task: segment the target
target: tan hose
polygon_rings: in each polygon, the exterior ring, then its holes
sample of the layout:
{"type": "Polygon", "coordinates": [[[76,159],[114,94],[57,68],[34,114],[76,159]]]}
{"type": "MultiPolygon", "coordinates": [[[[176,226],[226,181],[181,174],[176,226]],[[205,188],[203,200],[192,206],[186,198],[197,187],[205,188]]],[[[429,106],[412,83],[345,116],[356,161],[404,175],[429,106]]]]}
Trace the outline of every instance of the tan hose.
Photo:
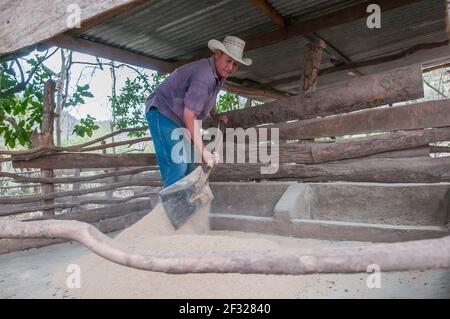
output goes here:
{"type": "Polygon", "coordinates": [[[89,224],[76,221],[64,221],[51,220],[47,221],[0,223],[0,238],[62,238],[78,241],[98,255],[118,264],[134,268],[151,271],[169,273],[225,273],[286,274],[295,275],[313,273],[343,273],[366,272],[369,265],[377,264],[381,271],[391,271],[422,270],[436,268],[450,268],[450,236],[434,239],[382,244],[365,244],[360,246],[346,247],[331,247],[327,246],[311,248],[219,252],[154,253],[129,247],[113,240],[89,224]]]}

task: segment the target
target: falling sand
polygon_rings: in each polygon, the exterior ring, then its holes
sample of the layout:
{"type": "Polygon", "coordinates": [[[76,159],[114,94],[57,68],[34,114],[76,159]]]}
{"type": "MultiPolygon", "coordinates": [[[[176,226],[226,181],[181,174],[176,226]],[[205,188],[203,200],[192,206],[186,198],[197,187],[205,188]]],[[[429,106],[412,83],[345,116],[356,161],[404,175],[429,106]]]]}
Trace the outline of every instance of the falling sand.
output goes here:
{"type": "MultiPolygon", "coordinates": [[[[236,274],[169,274],[139,270],[118,265],[92,253],[72,262],[80,266],[81,272],[81,289],[70,289],[70,296],[77,298],[295,298],[301,293],[304,276],[236,274]]],[[[146,216],[137,223],[120,234],[114,239],[133,247],[141,248],[154,252],[220,251],[262,249],[277,249],[283,247],[300,247],[298,239],[286,237],[221,231],[208,231],[204,228],[207,223],[209,206],[191,217],[185,225],[175,232],[163,209],[159,204],[146,216]]],[[[58,274],[60,285],[65,285],[66,273],[58,274]]],[[[302,240],[300,245],[304,245],[309,241],[302,240]]]]}

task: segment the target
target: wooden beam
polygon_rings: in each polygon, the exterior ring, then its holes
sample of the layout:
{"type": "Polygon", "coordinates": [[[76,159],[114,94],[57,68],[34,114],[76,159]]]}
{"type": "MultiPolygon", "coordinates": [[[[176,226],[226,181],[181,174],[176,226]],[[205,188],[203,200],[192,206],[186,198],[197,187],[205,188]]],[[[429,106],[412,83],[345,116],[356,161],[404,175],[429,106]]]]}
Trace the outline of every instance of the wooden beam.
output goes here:
{"type": "Polygon", "coordinates": [[[374,154],[374,155],[365,156],[360,158],[343,160],[339,163],[345,163],[363,160],[367,159],[382,158],[417,158],[421,157],[428,158],[430,157],[430,150],[429,146],[423,146],[421,147],[392,151],[374,154]]]}
{"type": "MultiPolygon", "coordinates": [[[[47,143],[44,145],[54,146],[53,140],[54,124],[55,100],[55,93],[56,83],[52,80],[50,80],[45,83],[44,92],[43,114],[41,128],[43,134],[47,134],[51,136],[48,145],[47,143]]],[[[40,146],[38,145],[34,145],[35,147],[40,146]]]]}
{"type": "Polygon", "coordinates": [[[26,221],[49,220],[47,219],[62,220],[75,220],[82,221],[90,223],[94,223],[99,221],[105,219],[113,218],[125,215],[132,212],[136,212],[145,210],[150,211],[152,208],[151,202],[147,199],[141,199],[131,202],[115,204],[114,206],[103,207],[92,209],[87,209],[81,210],[75,214],[69,213],[58,214],[52,218],[41,217],[24,220],[26,221]]]}
{"type": "Polygon", "coordinates": [[[285,28],[287,24],[284,18],[266,1],[268,0],[247,0],[260,11],[267,16],[277,25],[281,28],[285,28]]]}
{"type": "MultiPolygon", "coordinates": [[[[284,41],[294,37],[307,35],[316,31],[351,22],[368,16],[367,7],[374,1],[365,1],[365,2],[314,18],[287,25],[286,28],[257,35],[253,37],[244,39],[246,42],[246,52],[284,41]]],[[[421,0],[378,0],[377,4],[381,7],[381,11],[384,12],[410,4],[420,1],[421,0]]],[[[177,62],[175,65],[179,66],[209,55],[209,49],[202,49],[192,54],[193,58],[177,62]]]]}
{"type": "Polygon", "coordinates": [[[450,4],[448,0],[446,1],[445,12],[446,12],[445,19],[446,28],[447,36],[450,40],[450,4]]]}
{"type": "Polygon", "coordinates": [[[171,64],[162,60],[136,54],[120,49],[109,46],[103,44],[74,37],[64,34],[51,39],[44,44],[47,46],[55,46],[72,50],[78,52],[115,61],[129,64],[158,71],[164,73],[169,73],[173,70],[171,64]]]}
{"type": "MultiPolygon", "coordinates": [[[[233,111],[225,112],[229,119],[228,127],[240,127],[244,128],[267,123],[278,123],[293,120],[307,119],[365,109],[385,104],[420,98],[423,97],[423,90],[421,66],[415,65],[357,78],[353,78],[338,86],[324,90],[319,89],[309,96],[296,96],[286,99],[269,103],[255,107],[233,111]]],[[[205,121],[204,126],[208,127],[213,122],[205,121]]]]}
{"type": "MultiPolygon", "coordinates": [[[[55,91],[56,83],[52,80],[50,80],[45,83],[44,92],[43,114],[41,128],[42,132],[38,134],[38,138],[33,138],[33,147],[37,147],[41,145],[50,146],[54,146],[53,136],[54,128],[54,115],[56,105],[55,102],[55,91]]],[[[50,193],[53,193],[55,188],[53,183],[43,183],[41,189],[43,196],[50,193]]],[[[51,168],[41,170],[41,178],[53,178],[54,174],[54,170],[51,168]]],[[[55,216],[55,209],[48,209],[43,211],[43,216],[55,216]]],[[[49,200],[43,200],[40,205],[53,205],[55,200],[51,199],[49,200]]]]}
{"type": "MultiPolygon", "coordinates": [[[[35,206],[25,207],[0,211],[0,216],[9,216],[22,214],[35,211],[39,211],[52,208],[52,209],[61,210],[69,209],[72,214],[79,211],[79,207],[91,204],[100,205],[112,206],[145,197],[147,201],[151,197],[158,198],[160,188],[158,187],[152,191],[143,193],[138,195],[134,195],[123,198],[111,197],[106,196],[102,197],[84,196],[73,196],[73,198],[62,199],[63,201],[50,206],[35,206]]],[[[15,204],[18,205],[26,205],[26,202],[21,204],[15,204]]],[[[1,206],[14,206],[9,204],[1,206]]],[[[123,187],[121,190],[125,190],[123,187]]],[[[133,188],[131,186],[131,191],[133,188]]]]}
{"type": "MultiPolygon", "coordinates": [[[[292,163],[301,164],[315,164],[339,161],[342,162],[372,158],[395,158],[418,157],[429,157],[430,153],[430,148],[428,145],[409,148],[405,145],[409,144],[404,139],[396,144],[392,141],[388,140],[374,150],[360,141],[349,141],[344,144],[337,144],[327,150],[327,153],[321,152],[320,145],[329,143],[304,143],[306,144],[293,143],[285,145],[280,145],[277,154],[276,149],[268,147],[273,158],[277,158],[280,164],[292,163]],[[391,145],[399,145],[397,149],[391,145]],[[384,148],[388,150],[381,151],[384,148]]],[[[224,157],[225,164],[239,163],[238,159],[245,158],[245,161],[240,161],[246,163],[261,163],[258,153],[259,149],[256,145],[240,144],[235,144],[234,158],[224,157]],[[255,162],[250,162],[250,154],[255,154],[255,162]]],[[[224,154],[230,146],[227,144],[224,154]]],[[[374,146],[374,143],[369,144],[374,146]]]]}
{"type": "MultiPolygon", "coordinates": [[[[324,42],[325,44],[324,52],[328,54],[330,58],[330,62],[334,64],[335,65],[352,63],[351,59],[344,54],[332,44],[328,41],[326,40],[316,32],[312,33],[314,34],[304,36],[307,39],[313,43],[319,41],[319,40],[324,42]]],[[[355,75],[360,76],[365,75],[357,69],[353,67],[352,71],[355,75]]]]}
{"type": "Polygon", "coordinates": [[[105,12],[90,19],[83,21],[80,28],[74,28],[68,31],[67,33],[73,36],[77,36],[84,33],[90,29],[94,27],[102,24],[118,16],[126,13],[136,9],[145,4],[150,4],[154,0],[135,0],[114,8],[105,12]]]}
{"type": "Polygon", "coordinates": [[[210,179],[215,182],[232,181],[275,180],[292,180],[310,182],[345,181],[354,182],[404,183],[429,183],[450,182],[450,176],[447,169],[450,165],[450,157],[432,158],[421,158],[393,158],[385,159],[381,158],[353,161],[346,163],[335,163],[308,165],[302,164],[280,164],[278,171],[274,174],[261,174],[260,167],[267,167],[269,164],[232,164],[218,165],[212,173],[210,179]]]}
{"type": "Polygon", "coordinates": [[[147,2],[142,0],[104,0],[100,1],[84,0],[61,0],[57,1],[39,0],[30,1],[28,0],[18,0],[14,1],[0,1],[0,40],[0,56],[16,52],[23,49],[45,41],[59,34],[61,34],[73,28],[68,22],[69,18],[74,15],[74,11],[69,9],[77,6],[80,12],[81,26],[86,28],[103,22],[118,14],[123,13],[147,2]]]}
{"type": "MultiPolygon", "coordinates": [[[[118,213],[124,210],[133,211],[141,210],[146,208],[150,209],[150,203],[148,200],[149,194],[146,199],[133,196],[136,200],[132,201],[127,201],[126,198],[118,198],[108,199],[104,196],[94,196],[89,195],[85,196],[77,196],[76,198],[78,202],[106,205],[106,206],[88,211],[94,213],[91,218],[95,216],[95,213],[104,212],[98,219],[115,217],[108,214],[118,213]],[[107,199],[111,202],[106,203],[107,199]],[[108,209],[107,207],[110,207],[114,209],[108,209]],[[121,206],[121,210],[117,208],[121,206]]],[[[0,216],[8,216],[15,215],[42,210],[42,206],[37,203],[39,202],[30,202],[32,203],[10,204],[4,204],[1,206],[4,210],[0,211],[0,216]]],[[[54,216],[42,216],[42,217],[27,219],[31,220],[62,219],[70,220],[71,219],[76,219],[80,216],[84,216],[79,209],[75,215],[73,209],[68,213],[58,214],[54,216]]],[[[76,206],[72,204],[72,198],[58,198],[55,205],[58,210],[74,207],[76,206]]],[[[97,220],[89,220],[89,222],[93,222],[97,220]]]]}
{"type": "Polygon", "coordinates": [[[303,93],[309,94],[315,91],[320,66],[322,59],[323,51],[327,45],[323,41],[319,39],[318,41],[306,44],[304,50],[303,59],[304,57],[303,66],[303,73],[302,82],[303,84],[300,90],[303,93]]]}
{"type": "MultiPolygon", "coordinates": [[[[39,207],[43,207],[40,204],[40,200],[35,202],[24,203],[18,204],[2,204],[1,207],[0,215],[5,216],[12,215],[16,214],[19,209],[25,212],[40,211],[39,207]]],[[[76,200],[81,201],[88,201],[86,200],[93,201],[100,200],[106,198],[103,196],[96,196],[89,195],[85,196],[80,196],[76,197],[76,200]]],[[[62,204],[69,204],[73,202],[72,198],[59,198],[55,200],[55,205],[62,204]]],[[[72,209],[71,212],[75,212],[72,209]]]]}
{"type": "Polygon", "coordinates": [[[321,41],[325,43],[325,47],[324,50],[330,57],[330,62],[334,64],[341,62],[342,63],[346,63],[351,62],[349,58],[343,54],[340,50],[336,49],[330,42],[326,40],[316,32],[314,32],[311,34],[303,36],[309,41],[313,43],[316,42],[321,41]]]}
{"type": "Polygon", "coordinates": [[[355,62],[345,64],[320,70],[319,75],[323,75],[345,70],[364,67],[388,62],[400,59],[409,56],[414,53],[423,50],[428,50],[448,45],[450,40],[445,40],[440,42],[427,43],[423,43],[415,45],[407,49],[397,53],[376,58],[372,59],[355,62]]]}
{"type": "Polygon", "coordinates": [[[65,169],[78,168],[107,168],[130,167],[139,167],[156,166],[157,164],[155,154],[146,153],[140,154],[110,154],[112,155],[69,153],[65,153],[61,154],[56,154],[48,155],[27,161],[13,159],[13,167],[18,168],[65,169]]]}
{"type": "MultiPolygon", "coordinates": [[[[414,151],[412,154],[416,151],[422,152],[426,146],[426,153],[419,153],[424,155],[428,154],[428,150],[432,151],[434,147],[428,144],[450,140],[450,127],[439,128],[422,130],[402,131],[377,135],[368,137],[345,139],[330,143],[313,143],[301,144],[295,143],[280,145],[278,151],[280,163],[314,164],[359,158],[364,158],[370,156],[376,155],[380,157],[390,157],[395,156],[400,157],[404,154],[404,157],[410,157],[408,153],[399,153],[404,150],[414,151]]],[[[226,152],[230,147],[234,148],[234,159],[236,163],[237,156],[245,155],[246,162],[250,162],[248,154],[259,154],[260,148],[260,144],[237,144],[225,142],[224,161],[229,162],[233,160],[226,157],[226,152]]],[[[450,147],[438,148],[449,153],[450,147]]],[[[268,147],[274,156],[275,149],[268,147]]]]}
{"type": "Polygon", "coordinates": [[[77,190],[66,191],[62,191],[36,196],[26,196],[20,197],[4,196],[0,197],[0,204],[12,204],[27,203],[34,202],[38,200],[54,199],[66,197],[83,195],[96,193],[103,192],[108,190],[117,189],[130,186],[147,186],[158,187],[162,184],[160,182],[156,182],[152,179],[148,179],[145,177],[141,177],[139,176],[135,178],[131,178],[127,181],[115,183],[111,183],[106,185],[95,187],[86,188],[77,190]]]}
{"type": "MultiPolygon", "coordinates": [[[[372,136],[365,138],[361,138],[342,140],[332,143],[315,143],[311,145],[311,154],[314,163],[320,163],[367,156],[392,151],[410,149],[423,146],[427,146],[431,143],[450,140],[450,127],[437,128],[421,130],[401,131],[372,136]]],[[[431,153],[431,145],[430,150],[431,153]]]]}
{"type": "Polygon", "coordinates": [[[224,85],[224,89],[232,93],[248,95],[250,96],[265,97],[278,100],[287,98],[291,95],[276,90],[257,88],[253,87],[239,86],[229,83],[231,82],[226,82],[224,85]]]}
{"type": "MultiPolygon", "coordinates": [[[[97,183],[101,181],[110,180],[109,177],[113,177],[128,176],[142,173],[150,171],[150,174],[152,174],[152,167],[143,167],[141,168],[127,169],[105,173],[80,177],[78,174],[78,176],[50,178],[34,177],[23,176],[19,174],[15,173],[0,172],[0,177],[10,178],[19,183],[44,183],[63,184],[86,183],[97,183]]],[[[80,173],[80,169],[76,169],[74,174],[80,173]]]]}
{"type": "Polygon", "coordinates": [[[380,108],[358,112],[315,119],[280,124],[275,126],[269,126],[269,128],[275,127],[279,129],[279,133],[280,139],[306,139],[318,137],[339,136],[362,133],[429,128],[443,127],[450,126],[450,99],[444,100],[430,101],[414,104],[410,104],[392,107],[380,108]]]}

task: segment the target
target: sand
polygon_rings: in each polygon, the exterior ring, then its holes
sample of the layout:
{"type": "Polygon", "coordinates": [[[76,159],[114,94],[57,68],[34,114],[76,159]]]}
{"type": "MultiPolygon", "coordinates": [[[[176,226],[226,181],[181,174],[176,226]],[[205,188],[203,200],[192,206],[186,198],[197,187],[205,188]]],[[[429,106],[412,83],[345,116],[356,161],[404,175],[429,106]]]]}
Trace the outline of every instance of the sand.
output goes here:
{"type": "MultiPolygon", "coordinates": [[[[301,293],[305,276],[228,274],[168,274],[138,270],[118,265],[91,253],[86,256],[71,262],[80,266],[81,270],[81,289],[70,289],[69,296],[76,298],[297,298],[301,293]]],[[[264,248],[299,247],[300,240],[294,238],[234,232],[205,231],[201,226],[207,218],[207,208],[198,214],[177,232],[173,229],[162,208],[158,205],[154,210],[136,224],[125,230],[114,239],[129,245],[157,252],[216,251],[239,250],[247,250],[264,248]]],[[[64,285],[67,273],[61,273],[58,282],[64,285]]],[[[301,240],[303,246],[309,241],[301,240]]],[[[353,244],[348,242],[343,244],[353,244]]]]}

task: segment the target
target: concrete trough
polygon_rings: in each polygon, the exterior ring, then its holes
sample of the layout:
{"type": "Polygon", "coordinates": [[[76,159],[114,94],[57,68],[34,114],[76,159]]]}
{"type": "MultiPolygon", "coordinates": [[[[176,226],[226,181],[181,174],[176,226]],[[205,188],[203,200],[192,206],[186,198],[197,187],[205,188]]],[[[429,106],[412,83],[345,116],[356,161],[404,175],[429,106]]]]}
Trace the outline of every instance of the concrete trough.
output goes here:
{"type": "Polygon", "coordinates": [[[215,230],[229,230],[264,233],[298,237],[331,240],[348,240],[382,242],[390,242],[439,237],[448,235],[450,184],[392,184],[370,183],[350,183],[344,182],[322,183],[272,182],[262,183],[236,183],[210,183],[214,196],[210,214],[211,228],[215,230]]]}

